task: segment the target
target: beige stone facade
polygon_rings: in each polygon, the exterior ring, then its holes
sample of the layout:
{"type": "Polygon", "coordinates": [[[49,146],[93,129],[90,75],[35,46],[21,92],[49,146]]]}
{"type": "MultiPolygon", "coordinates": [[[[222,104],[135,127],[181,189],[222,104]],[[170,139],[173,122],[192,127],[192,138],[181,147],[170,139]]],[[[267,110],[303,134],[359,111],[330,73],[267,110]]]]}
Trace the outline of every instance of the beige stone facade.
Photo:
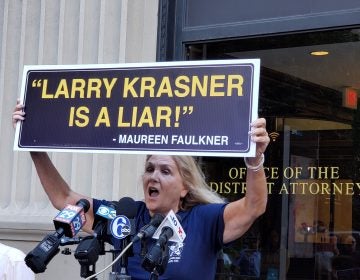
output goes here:
{"type": "MultiPolygon", "coordinates": [[[[14,131],[11,124],[11,116],[16,100],[20,95],[21,76],[24,65],[51,64],[87,64],[110,63],[153,62],[156,58],[156,48],[158,0],[5,0],[0,2],[0,162],[0,242],[21,249],[26,253],[33,249],[45,235],[54,231],[52,220],[57,211],[49,202],[41,186],[28,152],[13,152],[14,131]]],[[[51,158],[67,182],[78,192],[95,197],[116,200],[123,196],[130,196],[136,199],[142,199],[142,190],[140,180],[144,157],[134,155],[104,154],[52,153],[51,158]]],[[[73,255],[58,254],[50,263],[45,273],[37,274],[36,279],[80,279],[80,267],[73,255]]],[[[110,255],[98,261],[96,271],[102,269],[111,259],[110,255]]],[[[108,271],[97,278],[108,279],[108,271]]]]}

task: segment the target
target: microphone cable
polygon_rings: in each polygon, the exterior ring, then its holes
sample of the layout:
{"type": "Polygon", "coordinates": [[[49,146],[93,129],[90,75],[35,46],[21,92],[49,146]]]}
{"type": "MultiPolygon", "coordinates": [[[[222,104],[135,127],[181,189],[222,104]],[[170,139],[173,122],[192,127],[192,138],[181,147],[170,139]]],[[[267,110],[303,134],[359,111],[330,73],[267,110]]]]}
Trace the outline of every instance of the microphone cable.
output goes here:
{"type": "Polygon", "coordinates": [[[110,264],[98,272],[84,279],[87,280],[91,279],[93,278],[104,272],[108,269],[112,267],[123,255],[133,244],[133,241],[131,241],[120,253],[110,264]]]}

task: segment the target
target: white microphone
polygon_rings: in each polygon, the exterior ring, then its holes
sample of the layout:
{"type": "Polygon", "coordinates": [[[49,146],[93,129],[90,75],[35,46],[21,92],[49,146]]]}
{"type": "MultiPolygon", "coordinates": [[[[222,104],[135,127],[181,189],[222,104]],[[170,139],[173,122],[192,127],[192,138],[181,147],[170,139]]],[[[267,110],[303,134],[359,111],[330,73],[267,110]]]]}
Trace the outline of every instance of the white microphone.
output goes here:
{"type": "Polygon", "coordinates": [[[168,241],[172,241],[177,243],[181,243],[185,240],[186,234],[173,210],[170,210],[169,212],[157,229],[152,237],[155,239],[159,239],[160,236],[164,235],[164,233],[168,232],[168,235],[171,235],[168,240],[168,241]]]}

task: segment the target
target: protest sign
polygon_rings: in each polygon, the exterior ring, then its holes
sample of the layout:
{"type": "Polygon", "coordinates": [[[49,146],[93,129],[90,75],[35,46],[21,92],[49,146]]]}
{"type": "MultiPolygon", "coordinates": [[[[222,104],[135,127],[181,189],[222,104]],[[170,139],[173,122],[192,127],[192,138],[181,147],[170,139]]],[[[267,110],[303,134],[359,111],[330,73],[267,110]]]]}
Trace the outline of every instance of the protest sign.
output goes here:
{"type": "Polygon", "coordinates": [[[21,100],[25,106],[26,120],[17,125],[14,150],[45,151],[63,151],[127,153],[190,154],[216,156],[254,156],[255,148],[248,134],[250,122],[257,118],[260,62],[258,59],[244,60],[166,62],[133,64],[85,65],[24,66],[24,70],[21,94],[21,100]]]}

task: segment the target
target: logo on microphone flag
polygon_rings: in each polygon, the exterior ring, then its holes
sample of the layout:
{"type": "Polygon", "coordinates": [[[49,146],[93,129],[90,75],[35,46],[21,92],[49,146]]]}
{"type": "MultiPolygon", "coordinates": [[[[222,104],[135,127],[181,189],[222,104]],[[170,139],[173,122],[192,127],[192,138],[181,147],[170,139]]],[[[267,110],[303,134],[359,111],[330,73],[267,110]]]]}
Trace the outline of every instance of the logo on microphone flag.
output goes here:
{"type": "Polygon", "coordinates": [[[116,216],[116,210],[111,207],[101,204],[96,213],[96,215],[98,215],[106,219],[111,220],[115,218],[116,216]]]}
{"type": "Polygon", "coordinates": [[[154,239],[158,239],[160,235],[163,228],[165,227],[169,227],[173,230],[174,234],[173,235],[169,240],[169,241],[178,242],[182,243],[184,240],[186,236],[186,234],[175,214],[173,210],[170,210],[169,212],[155,232],[153,236],[154,239]]]}
{"type": "Polygon", "coordinates": [[[125,216],[121,215],[117,216],[111,221],[110,229],[111,233],[115,238],[119,239],[123,239],[127,237],[131,232],[131,223],[129,219],[125,216]]]}
{"type": "Polygon", "coordinates": [[[65,232],[65,236],[69,237],[73,237],[79,232],[82,227],[86,222],[85,212],[84,211],[83,207],[68,204],[53,220],[54,224],[56,228],[60,227],[64,227],[65,232]]]}

